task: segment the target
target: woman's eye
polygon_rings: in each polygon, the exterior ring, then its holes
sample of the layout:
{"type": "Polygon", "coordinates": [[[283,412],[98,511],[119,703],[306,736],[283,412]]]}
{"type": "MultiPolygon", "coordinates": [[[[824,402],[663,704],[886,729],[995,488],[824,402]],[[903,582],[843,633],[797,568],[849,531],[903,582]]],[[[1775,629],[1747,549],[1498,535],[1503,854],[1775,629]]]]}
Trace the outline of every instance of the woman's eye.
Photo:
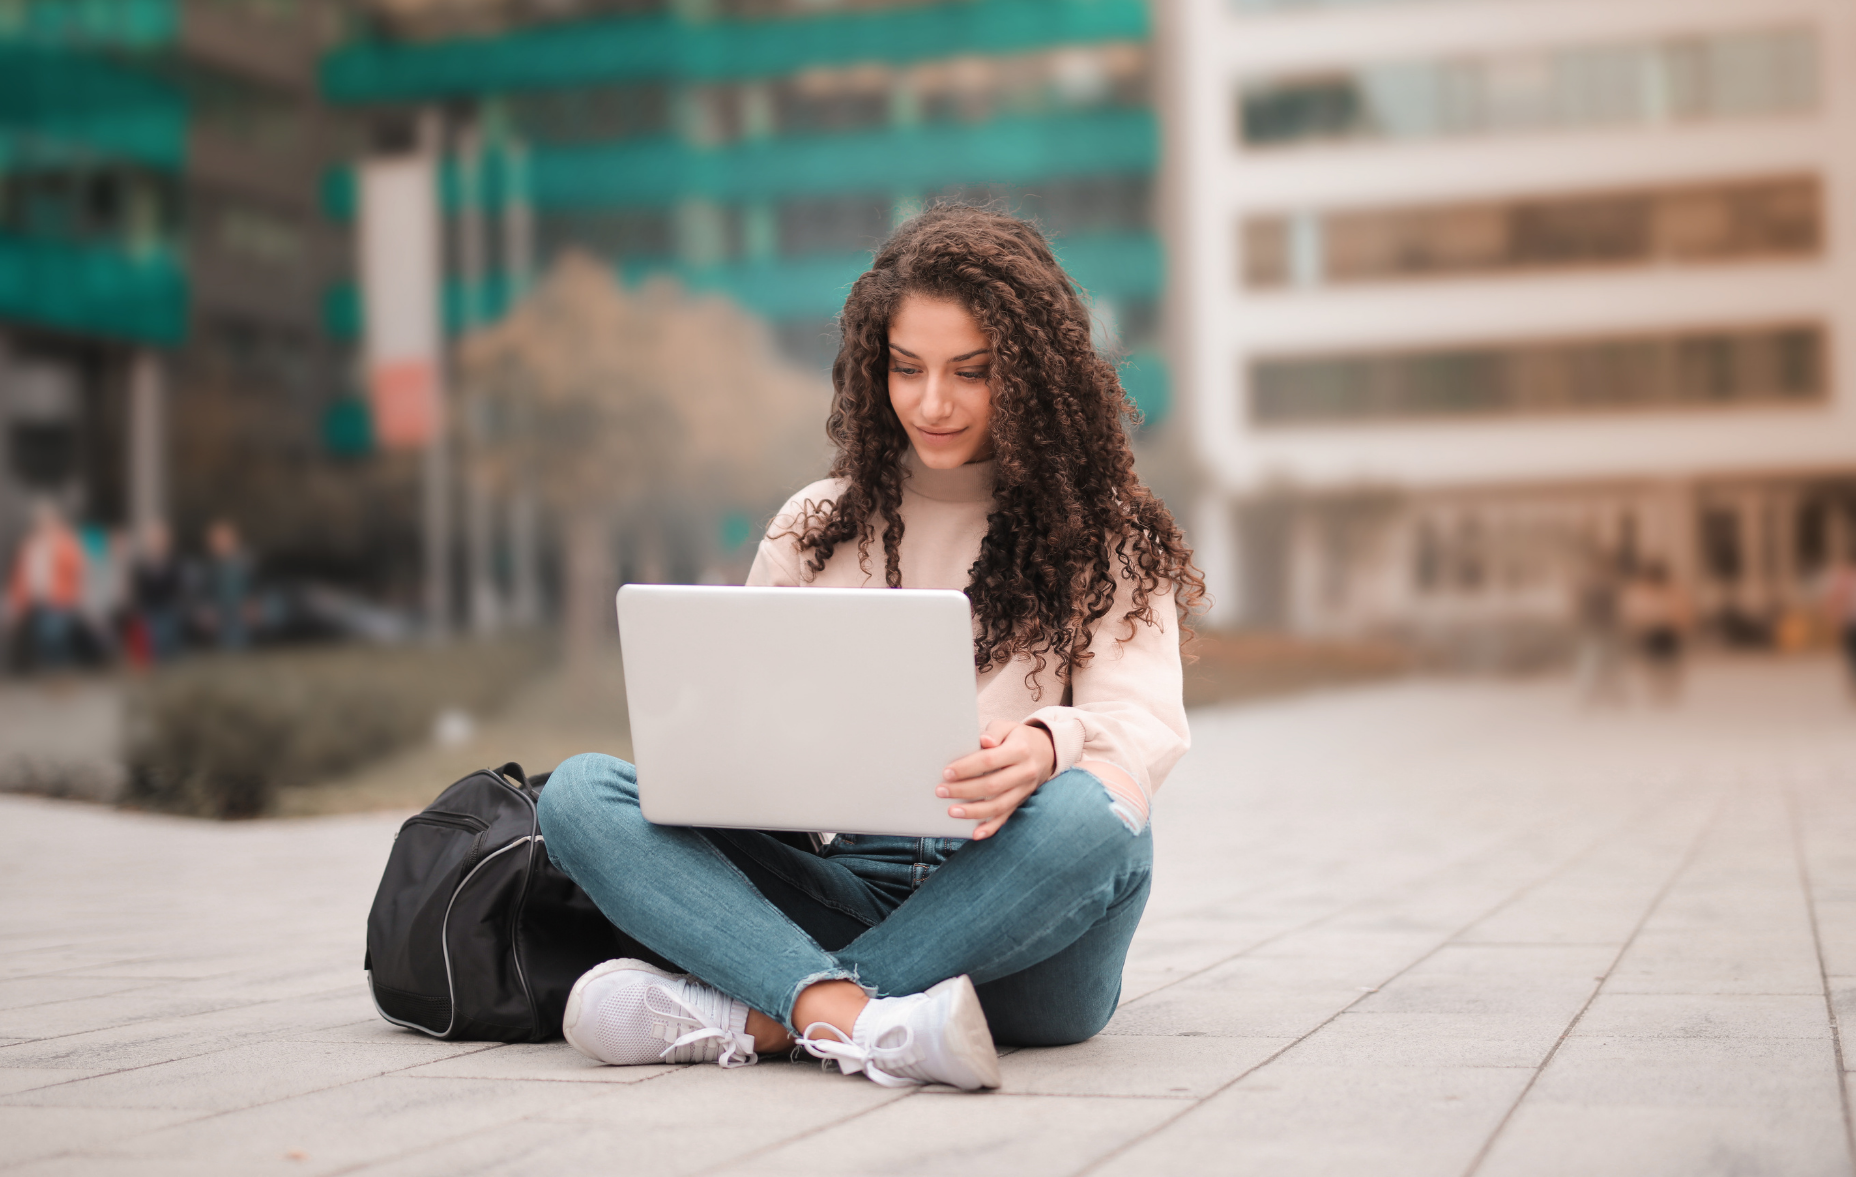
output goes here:
{"type": "Polygon", "coordinates": [[[988,377],[989,371],[985,369],[960,371],[956,374],[964,379],[982,381],[988,377]]]}
{"type": "Polygon", "coordinates": [[[919,369],[905,366],[898,364],[892,364],[891,371],[898,374],[911,375],[918,374],[919,369]]]}

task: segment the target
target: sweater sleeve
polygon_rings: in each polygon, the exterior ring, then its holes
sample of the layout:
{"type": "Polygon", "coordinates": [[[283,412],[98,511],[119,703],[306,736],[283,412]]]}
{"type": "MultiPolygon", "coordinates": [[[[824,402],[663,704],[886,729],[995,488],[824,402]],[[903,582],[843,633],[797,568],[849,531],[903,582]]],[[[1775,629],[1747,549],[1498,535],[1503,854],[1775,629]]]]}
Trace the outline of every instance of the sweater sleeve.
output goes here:
{"type": "Polygon", "coordinates": [[[1088,759],[1105,762],[1123,770],[1140,788],[1148,801],[1191,743],[1185,714],[1179,628],[1171,585],[1155,592],[1151,600],[1155,623],[1133,622],[1133,635],[1122,618],[1131,605],[1131,586],[1124,582],[1109,613],[1098,622],[1088,647],[1093,657],[1073,673],[1070,705],[1042,707],[1027,718],[1049,729],[1056,753],[1055,772],[1063,772],[1088,759]]]}

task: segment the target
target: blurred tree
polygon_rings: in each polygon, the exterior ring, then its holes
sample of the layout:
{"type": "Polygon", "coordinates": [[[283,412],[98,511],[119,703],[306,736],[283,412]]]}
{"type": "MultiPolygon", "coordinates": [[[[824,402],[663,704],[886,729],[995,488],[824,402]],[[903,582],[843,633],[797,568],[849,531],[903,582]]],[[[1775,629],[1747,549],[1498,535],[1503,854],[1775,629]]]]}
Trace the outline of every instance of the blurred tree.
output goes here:
{"type": "Polygon", "coordinates": [[[465,342],[459,373],[472,460],[505,487],[526,471],[560,524],[563,553],[563,633],[570,659],[584,657],[613,632],[612,596],[620,566],[613,540],[621,531],[633,542],[625,561],[646,580],[665,576],[669,551],[692,552],[707,570],[717,567],[719,521],[734,512],[765,520],[790,491],[821,474],[829,457],[822,427],[830,394],[825,382],[782,359],[765,324],[723,298],[691,296],[667,278],[626,291],[603,261],[571,251],[561,257],[518,310],[465,342]]]}

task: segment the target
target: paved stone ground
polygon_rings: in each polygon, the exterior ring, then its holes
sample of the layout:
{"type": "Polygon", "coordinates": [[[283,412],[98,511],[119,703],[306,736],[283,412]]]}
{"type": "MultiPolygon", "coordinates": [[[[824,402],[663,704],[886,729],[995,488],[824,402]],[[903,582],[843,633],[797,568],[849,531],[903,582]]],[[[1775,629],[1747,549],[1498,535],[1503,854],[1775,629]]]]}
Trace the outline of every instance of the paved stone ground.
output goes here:
{"type": "Polygon", "coordinates": [[[0,1165],[20,1174],[212,1174],[930,1173],[1537,1174],[1851,1174],[1848,1090],[1837,1017],[1856,1018],[1856,715],[1828,661],[1703,666],[1680,708],[1584,712],[1563,683],[1405,682],[1195,714],[1196,748],[1160,797],[1158,885],[1127,970],[1125,1003],[1106,1034],[1078,1047],[1010,1053],[1003,1093],[896,1092],[811,1066],[594,1068],[566,1047],[434,1043],[380,1023],[360,988],[362,918],[397,819],[373,815],[215,826],[22,797],[1,797],[0,896],[0,1165]]]}

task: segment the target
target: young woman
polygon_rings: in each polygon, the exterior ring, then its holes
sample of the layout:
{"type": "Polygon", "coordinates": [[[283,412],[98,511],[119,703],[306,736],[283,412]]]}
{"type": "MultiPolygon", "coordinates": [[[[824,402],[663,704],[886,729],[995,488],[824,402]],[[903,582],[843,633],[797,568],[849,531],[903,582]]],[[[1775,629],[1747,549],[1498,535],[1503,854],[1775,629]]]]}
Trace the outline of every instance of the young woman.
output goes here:
{"type": "Polygon", "coordinates": [[[551,855],[623,930],[693,976],[626,959],[599,965],[576,984],[565,1015],[567,1041],[604,1063],[716,1061],[730,1067],[796,1044],[887,1086],[939,1081],[970,1090],[999,1084],[995,1044],[1071,1044],[1096,1034],[1117,1007],[1122,963],[1148,894],[1152,852],[1146,817],[1153,792],[1189,745],[1181,688],[1180,622],[1204,591],[1174,520],[1135,476],[1124,423],[1133,413],[1111,362],[1095,351],[1087,308],[1039,232],[1024,221],[972,207],[942,205],[902,225],[855,284],[844,309],[828,431],[838,450],[830,477],[797,493],[768,527],[747,583],[964,589],[973,607],[981,750],[952,762],[936,789],[952,816],[977,820],[972,840],[841,835],[821,847],[781,834],[655,826],[641,818],[632,766],[598,754],[564,761],[543,792],[539,819],[551,855]]]}

